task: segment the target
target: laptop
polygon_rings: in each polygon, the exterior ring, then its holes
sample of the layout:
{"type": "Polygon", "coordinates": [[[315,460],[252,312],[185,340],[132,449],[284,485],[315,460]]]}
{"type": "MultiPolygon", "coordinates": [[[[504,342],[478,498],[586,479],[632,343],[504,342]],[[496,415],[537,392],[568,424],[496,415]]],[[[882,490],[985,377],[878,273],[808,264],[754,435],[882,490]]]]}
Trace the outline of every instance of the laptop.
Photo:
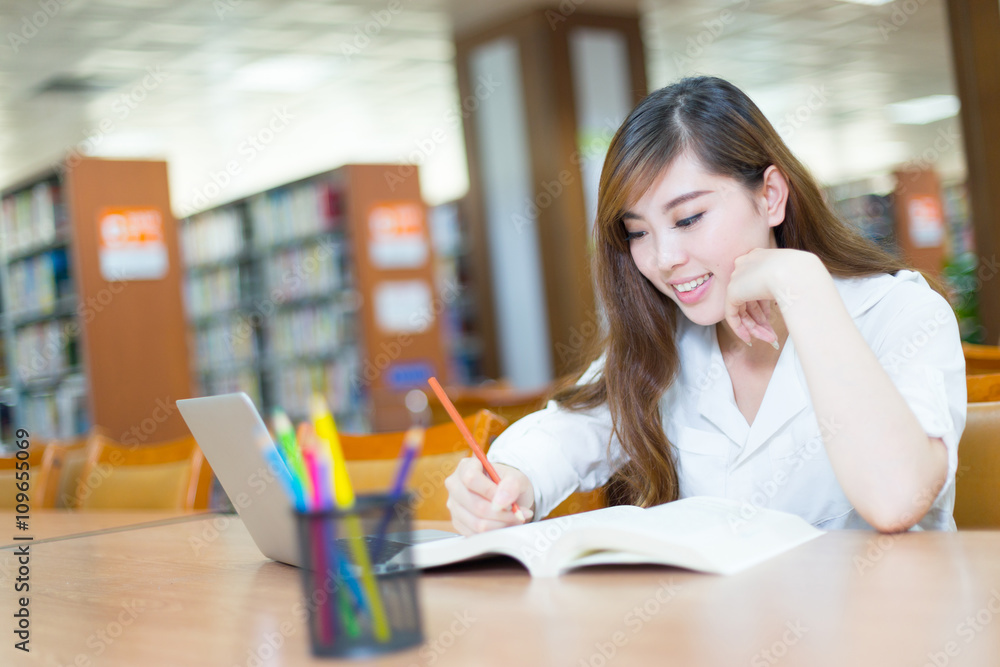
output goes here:
{"type": "MultiPolygon", "coordinates": [[[[300,566],[298,541],[291,500],[270,472],[261,451],[263,446],[275,446],[265,424],[249,397],[243,392],[216,396],[180,400],[176,401],[181,414],[255,543],[264,556],[296,567],[300,566]]],[[[417,543],[455,537],[454,533],[435,530],[418,530],[407,534],[395,533],[386,536],[392,549],[382,549],[384,562],[406,547],[417,543]]],[[[372,565],[377,569],[382,563],[377,562],[372,565]]]]}

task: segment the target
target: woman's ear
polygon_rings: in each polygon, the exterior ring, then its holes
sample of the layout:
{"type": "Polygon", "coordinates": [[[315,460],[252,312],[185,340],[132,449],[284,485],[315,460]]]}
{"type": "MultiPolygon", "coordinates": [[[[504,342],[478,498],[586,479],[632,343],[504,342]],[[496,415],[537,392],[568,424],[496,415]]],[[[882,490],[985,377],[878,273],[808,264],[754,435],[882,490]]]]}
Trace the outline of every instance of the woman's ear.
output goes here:
{"type": "Polygon", "coordinates": [[[782,173],[776,166],[772,165],[765,170],[763,177],[763,193],[768,225],[771,229],[781,224],[784,220],[789,189],[787,181],[782,173]]]}

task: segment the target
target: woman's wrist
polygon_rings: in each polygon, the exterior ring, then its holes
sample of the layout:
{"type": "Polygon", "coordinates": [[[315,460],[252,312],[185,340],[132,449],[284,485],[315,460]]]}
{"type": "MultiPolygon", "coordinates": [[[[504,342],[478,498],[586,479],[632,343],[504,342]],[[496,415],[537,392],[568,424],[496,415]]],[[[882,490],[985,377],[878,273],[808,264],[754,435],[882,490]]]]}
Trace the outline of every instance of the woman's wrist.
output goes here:
{"type": "Polygon", "coordinates": [[[787,323],[790,317],[794,317],[795,311],[801,311],[803,305],[813,305],[817,299],[824,300],[832,295],[840,298],[830,274],[821,260],[815,254],[804,251],[792,251],[787,257],[786,261],[782,263],[772,272],[770,289],[775,301],[787,323]]]}

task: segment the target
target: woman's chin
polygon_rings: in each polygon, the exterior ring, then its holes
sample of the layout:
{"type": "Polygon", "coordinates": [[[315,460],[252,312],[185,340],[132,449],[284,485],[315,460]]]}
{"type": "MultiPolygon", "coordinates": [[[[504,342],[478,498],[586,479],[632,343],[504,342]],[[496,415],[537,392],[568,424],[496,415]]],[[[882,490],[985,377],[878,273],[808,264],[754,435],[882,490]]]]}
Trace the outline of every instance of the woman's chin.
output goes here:
{"type": "Polygon", "coordinates": [[[700,304],[697,306],[692,307],[681,304],[678,306],[685,317],[694,324],[702,326],[714,326],[724,320],[724,313],[716,310],[712,310],[705,308],[700,304]]]}

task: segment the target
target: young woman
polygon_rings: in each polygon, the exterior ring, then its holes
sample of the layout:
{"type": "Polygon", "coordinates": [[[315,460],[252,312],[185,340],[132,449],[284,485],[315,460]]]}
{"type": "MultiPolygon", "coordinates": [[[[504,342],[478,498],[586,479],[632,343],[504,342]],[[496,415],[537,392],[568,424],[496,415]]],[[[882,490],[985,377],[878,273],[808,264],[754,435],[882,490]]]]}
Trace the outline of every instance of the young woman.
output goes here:
{"type": "Polygon", "coordinates": [[[519,523],[509,508],[515,500],[528,516],[543,517],[573,491],[595,489],[611,480],[622,501],[647,506],[697,494],[737,499],[747,517],[762,507],[796,513],[820,528],[953,529],[954,479],[966,405],[964,365],[957,324],[949,304],[919,274],[867,242],[828,208],[816,183],[753,102],[732,84],[714,77],[688,78],[651,94],[634,109],[613,138],[601,175],[596,226],[595,273],[609,327],[592,363],[545,408],[513,424],[494,442],[489,455],[502,479],[494,485],[475,458],[465,459],[446,483],[454,526],[465,534],[519,523]]]}

